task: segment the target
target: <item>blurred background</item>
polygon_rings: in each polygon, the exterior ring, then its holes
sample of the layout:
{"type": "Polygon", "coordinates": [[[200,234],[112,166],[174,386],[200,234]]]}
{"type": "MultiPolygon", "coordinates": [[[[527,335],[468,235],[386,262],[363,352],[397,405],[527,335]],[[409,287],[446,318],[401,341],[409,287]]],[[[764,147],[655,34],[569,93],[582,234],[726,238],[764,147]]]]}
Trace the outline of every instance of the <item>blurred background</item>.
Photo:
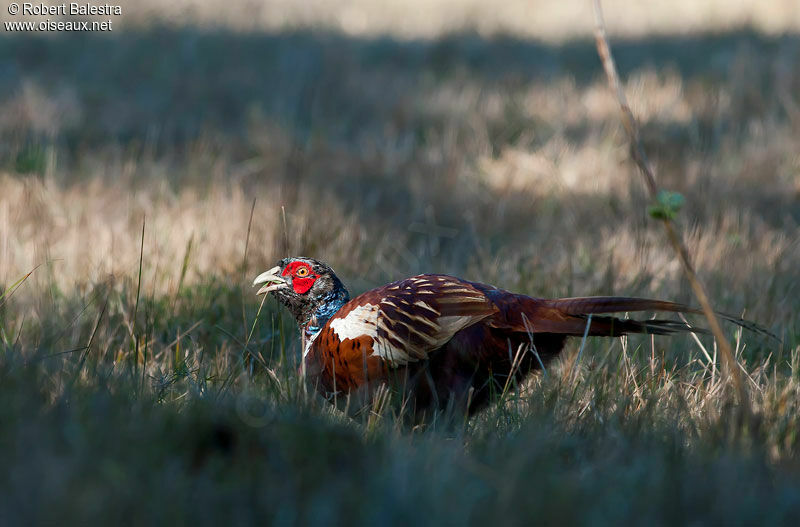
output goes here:
{"type": "MultiPolygon", "coordinates": [[[[298,346],[295,326],[271,299],[260,310],[251,279],[289,253],[328,261],[353,293],[420,272],[443,272],[536,296],[618,295],[655,297],[696,304],[658,222],[647,216],[648,199],[630,158],[617,103],[609,90],[594,46],[592,1],[584,0],[404,0],[124,1],[121,14],[90,17],[9,15],[10,1],[0,3],[0,423],[0,523],[331,524],[529,524],[532,517],[549,524],[797,524],[800,520],[800,280],[800,3],[796,0],[605,0],[603,4],[612,50],[660,185],[687,197],[677,222],[716,308],[759,321],[784,339],[779,343],[726,326],[745,372],[757,424],[740,432],[710,336],[591,341],[575,374],[537,377],[510,398],[458,429],[406,431],[384,408],[354,423],[303,390],[296,377],[298,346]],[[112,20],[111,32],[13,32],[11,22],[112,20]]],[[[567,364],[578,354],[578,338],[566,351],[567,364]]]]}
{"type": "MultiPolygon", "coordinates": [[[[608,293],[655,294],[687,301],[678,268],[657,225],[647,219],[644,192],[629,162],[615,102],[607,89],[593,44],[591,2],[508,1],[496,6],[471,0],[422,2],[310,1],[221,2],[185,0],[167,3],[144,1],[121,3],[122,15],[94,17],[113,20],[111,32],[2,32],[0,51],[0,282],[8,284],[42,263],[30,281],[69,290],[137,272],[144,217],[144,275],[159,294],[213,276],[239,281],[251,209],[255,199],[246,264],[247,277],[290,252],[326,259],[357,289],[422,271],[448,272],[539,295],[608,293]]],[[[717,301],[728,310],[747,309],[777,323],[790,320],[776,299],[796,296],[800,178],[798,131],[800,115],[800,8],[794,0],[673,2],[604,2],[614,53],[662,186],[688,195],[683,231],[717,301]]],[[[67,16],[11,16],[3,8],[2,21],[75,20],[67,16]]]]}

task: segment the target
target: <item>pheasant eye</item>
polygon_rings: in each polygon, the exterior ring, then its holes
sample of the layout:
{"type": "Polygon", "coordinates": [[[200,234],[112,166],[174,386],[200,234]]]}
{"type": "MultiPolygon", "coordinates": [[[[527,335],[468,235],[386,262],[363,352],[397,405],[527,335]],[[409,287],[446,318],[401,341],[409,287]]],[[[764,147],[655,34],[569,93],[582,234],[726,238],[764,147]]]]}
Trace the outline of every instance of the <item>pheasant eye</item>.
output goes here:
{"type": "Polygon", "coordinates": [[[296,275],[299,277],[304,277],[308,275],[309,274],[309,270],[303,266],[296,271],[296,275]]]}

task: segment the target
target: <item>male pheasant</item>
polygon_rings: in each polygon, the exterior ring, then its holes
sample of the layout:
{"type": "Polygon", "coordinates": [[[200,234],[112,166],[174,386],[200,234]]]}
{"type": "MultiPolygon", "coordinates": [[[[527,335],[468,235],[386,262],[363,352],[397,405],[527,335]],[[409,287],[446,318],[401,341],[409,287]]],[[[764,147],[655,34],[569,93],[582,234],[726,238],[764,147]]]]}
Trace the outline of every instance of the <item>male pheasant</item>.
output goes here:
{"type": "MultiPolygon", "coordinates": [[[[500,392],[511,379],[521,380],[531,371],[544,366],[562,350],[569,336],[619,336],[631,333],[669,334],[678,331],[701,331],[674,320],[633,320],[604,315],[610,313],[648,311],[699,313],[694,309],[673,302],[629,297],[593,297],[550,299],[534,298],[442,274],[419,275],[370,290],[351,300],[346,288],[328,265],[310,258],[292,257],[281,260],[278,265],[255,278],[253,285],[264,284],[256,294],[271,293],[293,314],[303,335],[303,369],[309,381],[330,401],[356,395],[358,401],[366,401],[380,385],[387,384],[399,389],[415,415],[449,407],[472,414],[489,402],[491,394],[500,392]]],[[[734,323],[757,330],[757,326],[733,316],[721,315],[734,323]]]]}

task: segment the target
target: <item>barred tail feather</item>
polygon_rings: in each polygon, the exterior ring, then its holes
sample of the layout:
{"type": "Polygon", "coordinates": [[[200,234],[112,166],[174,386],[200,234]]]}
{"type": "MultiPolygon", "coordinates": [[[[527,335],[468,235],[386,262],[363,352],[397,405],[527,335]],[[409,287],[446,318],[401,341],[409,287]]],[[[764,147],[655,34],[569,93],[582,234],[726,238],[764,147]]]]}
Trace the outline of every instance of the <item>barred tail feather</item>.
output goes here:
{"type": "Polygon", "coordinates": [[[620,336],[634,333],[664,335],[680,332],[688,332],[700,334],[708,333],[707,329],[700,327],[695,327],[681,321],[660,319],[644,320],[623,319],[609,316],[592,316],[590,321],[589,316],[575,315],[570,317],[571,323],[565,332],[573,336],[582,336],[586,331],[588,326],[588,336],[620,336]]]}
{"type": "Polygon", "coordinates": [[[563,313],[570,315],[582,315],[608,313],[648,311],[675,312],[700,314],[701,311],[682,304],[665,301],[633,297],[575,297],[550,300],[549,304],[563,313]]]}
{"type": "MultiPolygon", "coordinates": [[[[634,297],[578,297],[549,300],[548,305],[564,314],[586,319],[586,315],[623,312],[638,312],[645,311],[696,314],[703,314],[701,310],[678,303],[634,297]]],[[[667,320],[654,320],[644,321],[624,320],[613,317],[602,317],[603,323],[614,320],[616,324],[622,323],[624,333],[652,333],[659,334],[686,331],[697,333],[708,333],[706,329],[693,327],[681,321],[667,320]]],[[[760,325],[731,314],[716,312],[717,316],[727,321],[753,332],[770,337],[776,340],[780,340],[776,335],[760,325]]],[[[599,317],[593,317],[592,324],[600,322],[599,317]]],[[[590,335],[602,335],[607,333],[593,333],[590,328],[590,335]]]]}

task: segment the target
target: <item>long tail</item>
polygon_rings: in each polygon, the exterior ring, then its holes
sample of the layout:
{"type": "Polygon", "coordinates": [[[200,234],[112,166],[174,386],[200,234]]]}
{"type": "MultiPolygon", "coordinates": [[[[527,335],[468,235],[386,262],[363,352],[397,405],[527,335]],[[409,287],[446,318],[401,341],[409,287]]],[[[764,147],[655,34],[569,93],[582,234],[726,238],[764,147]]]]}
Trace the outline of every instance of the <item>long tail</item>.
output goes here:
{"type": "MultiPolygon", "coordinates": [[[[640,312],[645,311],[702,314],[701,310],[678,303],[634,297],[578,297],[548,300],[544,301],[545,305],[564,316],[563,322],[572,327],[570,334],[581,334],[585,331],[589,315],[625,312],[640,312]]],[[[647,320],[622,319],[608,316],[592,316],[588,335],[605,336],[620,335],[630,333],[643,333],[664,334],[680,332],[709,333],[705,328],[692,326],[682,321],[657,319],[647,320]]],[[[762,326],[733,315],[717,312],[718,317],[752,331],[779,340],[775,335],[762,326]]]]}

